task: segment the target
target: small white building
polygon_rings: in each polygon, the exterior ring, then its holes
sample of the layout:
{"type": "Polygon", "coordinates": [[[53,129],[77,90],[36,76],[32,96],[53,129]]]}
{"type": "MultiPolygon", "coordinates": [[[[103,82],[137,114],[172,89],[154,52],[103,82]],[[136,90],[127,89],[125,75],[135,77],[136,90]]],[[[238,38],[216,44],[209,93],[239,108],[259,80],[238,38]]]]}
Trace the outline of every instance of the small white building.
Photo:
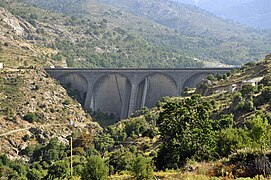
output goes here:
{"type": "Polygon", "coordinates": [[[0,62],[0,69],[3,69],[4,66],[3,63],[0,62]]]}
{"type": "Polygon", "coordinates": [[[265,77],[255,77],[257,78],[250,79],[242,82],[243,86],[245,84],[251,84],[253,86],[258,86],[258,83],[265,77]]]}

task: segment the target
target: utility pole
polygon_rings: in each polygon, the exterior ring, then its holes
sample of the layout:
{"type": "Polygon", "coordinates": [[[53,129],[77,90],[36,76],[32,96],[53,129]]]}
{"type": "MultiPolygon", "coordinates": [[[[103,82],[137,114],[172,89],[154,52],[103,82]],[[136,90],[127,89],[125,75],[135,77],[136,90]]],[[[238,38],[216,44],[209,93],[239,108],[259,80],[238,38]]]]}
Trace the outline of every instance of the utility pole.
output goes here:
{"type": "Polygon", "coordinates": [[[71,152],[70,157],[70,161],[71,161],[70,165],[70,169],[71,177],[73,176],[73,155],[72,157],[73,152],[72,154],[73,149],[72,140],[72,135],[71,137],[71,142],[70,143],[71,147],[70,152],[71,152]]]}
{"type": "MultiPolygon", "coordinates": [[[[72,179],[73,173],[73,149],[72,138],[73,134],[71,134],[70,141],[70,147],[71,145],[70,153],[71,151],[70,158],[70,171],[71,177],[72,179]]],[[[74,122],[72,121],[70,121],[70,125],[73,126],[74,126],[74,122]]]]}

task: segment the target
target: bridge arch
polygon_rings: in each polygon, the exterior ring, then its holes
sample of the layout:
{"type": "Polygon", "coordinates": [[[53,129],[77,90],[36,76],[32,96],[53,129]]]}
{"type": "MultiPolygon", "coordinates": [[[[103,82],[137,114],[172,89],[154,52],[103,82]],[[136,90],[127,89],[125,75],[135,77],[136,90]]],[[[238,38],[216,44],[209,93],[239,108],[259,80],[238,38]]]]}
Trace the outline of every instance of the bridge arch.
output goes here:
{"type": "Polygon", "coordinates": [[[136,103],[135,110],[137,110],[144,106],[148,107],[149,108],[154,107],[159,100],[166,96],[175,96],[178,94],[178,90],[177,83],[174,79],[174,78],[169,75],[165,73],[151,73],[153,74],[149,74],[142,79],[139,83],[138,85],[137,92],[136,103]]]}
{"type": "Polygon", "coordinates": [[[114,114],[119,119],[124,118],[128,116],[128,109],[130,100],[131,92],[131,88],[132,86],[130,80],[124,75],[120,73],[108,73],[99,78],[94,85],[92,96],[91,100],[90,107],[93,111],[98,111],[110,114],[114,114]]]}
{"type": "Polygon", "coordinates": [[[209,75],[212,73],[206,72],[201,72],[203,73],[198,73],[191,76],[186,80],[183,86],[182,91],[185,88],[197,87],[195,86],[199,83],[209,75]]]}
{"type": "Polygon", "coordinates": [[[88,82],[87,80],[82,74],[73,72],[71,73],[67,73],[59,77],[58,79],[62,85],[66,87],[68,89],[68,93],[71,93],[71,95],[76,97],[79,102],[83,105],[86,94],[88,90],[88,82]]]}

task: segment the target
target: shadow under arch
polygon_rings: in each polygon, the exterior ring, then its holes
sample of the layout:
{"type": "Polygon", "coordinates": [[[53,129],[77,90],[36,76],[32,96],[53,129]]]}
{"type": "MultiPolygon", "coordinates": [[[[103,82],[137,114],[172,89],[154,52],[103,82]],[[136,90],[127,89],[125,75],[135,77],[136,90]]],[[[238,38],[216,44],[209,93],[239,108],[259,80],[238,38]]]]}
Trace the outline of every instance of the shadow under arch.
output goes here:
{"type": "Polygon", "coordinates": [[[203,79],[208,78],[206,77],[212,73],[204,72],[200,72],[202,73],[195,74],[189,77],[185,82],[183,86],[182,90],[186,88],[195,88],[199,82],[200,83],[203,79]]]}
{"type": "Polygon", "coordinates": [[[75,97],[79,103],[80,102],[82,105],[82,106],[84,105],[85,97],[87,93],[88,89],[88,82],[87,80],[82,74],[78,73],[68,73],[63,75],[58,78],[62,86],[63,85],[65,87],[69,95],[75,97]]]}
{"type": "Polygon", "coordinates": [[[117,119],[126,118],[128,115],[128,111],[131,93],[131,88],[132,86],[130,80],[124,75],[120,73],[110,73],[103,76],[97,80],[94,86],[92,95],[90,108],[91,108],[93,112],[101,112],[109,114],[109,116],[117,116],[117,119]]]}
{"type": "Polygon", "coordinates": [[[169,75],[164,73],[153,73],[144,77],[140,82],[138,86],[137,93],[135,110],[138,110],[144,106],[150,108],[155,106],[159,100],[166,96],[177,96],[178,92],[177,82],[169,75]]]}

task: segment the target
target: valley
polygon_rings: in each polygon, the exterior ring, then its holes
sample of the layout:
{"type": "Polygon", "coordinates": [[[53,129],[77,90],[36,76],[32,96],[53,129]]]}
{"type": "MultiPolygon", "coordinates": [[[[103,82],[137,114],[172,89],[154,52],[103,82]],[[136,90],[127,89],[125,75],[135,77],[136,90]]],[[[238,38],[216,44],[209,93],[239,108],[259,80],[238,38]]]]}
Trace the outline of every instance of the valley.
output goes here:
{"type": "Polygon", "coordinates": [[[270,179],[271,137],[270,91],[271,63],[271,39],[270,32],[245,26],[241,24],[220,18],[195,6],[164,0],[47,0],[1,0],[0,5],[0,61],[1,65],[0,74],[0,179],[33,179],[37,180],[54,179],[236,179],[270,179]],[[228,69],[225,74],[218,70],[228,69]],[[98,72],[87,74],[86,70],[98,72]],[[57,70],[68,73],[57,74],[57,70]],[[114,114],[116,108],[119,114],[114,114]]]}

